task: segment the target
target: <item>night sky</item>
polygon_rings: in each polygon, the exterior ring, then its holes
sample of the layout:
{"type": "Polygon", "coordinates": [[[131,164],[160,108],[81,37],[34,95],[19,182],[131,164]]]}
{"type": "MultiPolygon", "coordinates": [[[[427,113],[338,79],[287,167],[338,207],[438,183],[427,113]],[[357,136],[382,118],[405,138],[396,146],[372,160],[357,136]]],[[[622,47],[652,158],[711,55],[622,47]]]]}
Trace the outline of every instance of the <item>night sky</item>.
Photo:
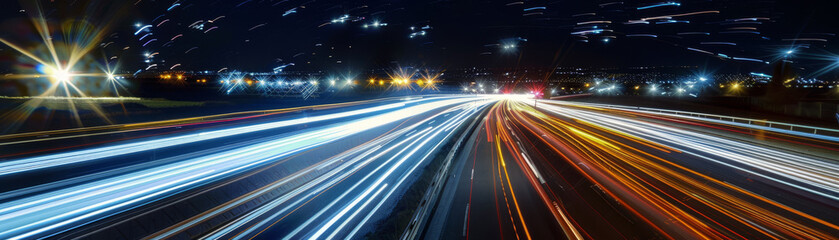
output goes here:
{"type": "MultiPolygon", "coordinates": [[[[677,65],[721,66],[743,70],[766,67],[766,63],[788,58],[803,68],[817,69],[839,51],[835,45],[837,20],[830,1],[778,1],[742,0],[720,1],[703,0],[687,1],[515,1],[335,1],[255,0],[217,1],[135,0],[119,3],[80,1],[41,1],[47,20],[58,24],[73,19],[86,19],[98,26],[110,26],[107,35],[92,54],[105,55],[127,70],[144,69],[151,64],[159,64],[149,70],[217,70],[223,68],[252,71],[268,71],[277,66],[293,63],[293,69],[314,70],[343,70],[401,66],[422,66],[440,68],[471,67],[538,67],[561,66],[612,67],[677,65]],[[144,63],[144,53],[156,53],[149,63],[144,63]],[[153,25],[137,33],[138,26],[153,25]],[[793,56],[785,56],[788,50],[795,50],[793,56]]],[[[0,37],[33,49],[39,41],[27,18],[35,13],[32,3],[9,1],[0,11],[0,37]]],[[[15,51],[0,45],[4,69],[16,64],[15,51]]],[[[61,40],[69,39],[57,29],[52,37],[61,40]]]]}

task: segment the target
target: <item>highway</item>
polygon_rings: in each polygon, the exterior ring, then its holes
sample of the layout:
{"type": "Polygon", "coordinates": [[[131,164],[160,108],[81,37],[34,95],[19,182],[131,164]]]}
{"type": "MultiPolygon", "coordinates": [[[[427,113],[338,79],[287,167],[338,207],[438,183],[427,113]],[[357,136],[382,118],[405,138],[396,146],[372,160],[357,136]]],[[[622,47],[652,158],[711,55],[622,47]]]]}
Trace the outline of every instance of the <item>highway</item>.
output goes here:
{"type": "Polygon", "coordinates": [[[832,239],[839,235],[839,195],[837,187],[839,182],[839,139],[834,137],[773,129],[718,120],[615,108],[570,102],[541,100],[534,108],[534,100],[510,100],[495,103],[464,151],[459,156],[460,164],[446,187],[424,236],[430,239],[776,239],[832,239]]]}
{"type": "Polygon", "coordinates": [[[102,127],[2,137],[4,154],[0,163],[0,181],[11,183],[0,194],[0,239],[26,239],[47,237],[117,239],[223,238],[236,239],[290,239],[357,238],[370,231],[381,218],[388,215],[399,197],[441,148],[467,122],[496,100],[474,96],[435,96],[399,98],[326,106],[171,121],[124,126],[102,127]]]}
{"type": "Polygon", "coordinates": [[[434,158],[447,154],[444,147],[455,139],[468,137],[455,156],[440,193],[419,236],[425,239],[831,239],[839,234],[839,138],[760,125],[658,111],[562,101],[525,99],[521,96],[437,95],[396,98],[228,114],[152,122],[94,127],[0,136],[0,239],[63,238],[130,239],[359,239],[374,231],[434,158]],[[475,129],[465,128],[477,118],[475,129]]]}

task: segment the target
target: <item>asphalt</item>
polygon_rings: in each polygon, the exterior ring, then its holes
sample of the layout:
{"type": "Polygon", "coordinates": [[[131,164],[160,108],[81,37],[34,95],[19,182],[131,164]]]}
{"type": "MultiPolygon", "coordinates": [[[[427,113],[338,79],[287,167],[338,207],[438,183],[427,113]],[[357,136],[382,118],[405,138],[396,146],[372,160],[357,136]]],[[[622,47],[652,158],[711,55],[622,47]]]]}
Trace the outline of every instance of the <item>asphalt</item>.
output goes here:
{"type": "Polygon", "coordinates": [[[806,177],[812,170],[818,177],[820,167],[834,168],[839,155],[833,150],[839,143],[702,121],[692,121],[603,109],[564,106],[558,108],[548,101],[537,111],[512,100],[497,104],[468,144],[471,149],[462,152],[456,165],[458,174],[451,177],[425,235],[425,239],[556,239],[580,237],[590,239],[648,239],[712,237],[760,239],[770,237],[800,238],[837,236],[839,229],[833,224],[839,221],[834,213],[839,209],[839,202],[829,196],[836,196],[830,185],[831,179],[816,180],[806,177]],[[550,214],[554,206],[559,214],[550,214]],[[609,118],[620,119],[609,123],[609,118]],[[535,167],[532,171],[527,160],[535,167]]]}
{"type": "Polygon", "coordinates": [[[206,122],[182,122],[133,128],[87,129],[79,132],[9,138],[20,142],[3,146],[23,153],[4,156],[0,168],[0,220],[0,236],[112,239],[165,238],[177,239],[212,238],[295,239],[306,238],[356,238],[383,226],[379,225],[418,177],[444,144],[461,136],[454,130],[487,112],[456,158],[422,237],[426,239],[585,239],[799,238],[828,238],[839,235],[839,187],[838,142],[789,133],[766,131],[724,123],[544,101],[534,110],[530,101],[484,99],[473,97],[455,96],[417,99],[398,99],[328,108],[314,108],[206,122]],[[60,137],[103,132],[75,140],[60,137]],[[286,121],[295,122],[289,125],[270,125],[286,121]],[[238,134],[223,135],[233,128],[238,134]]]}
{"type": "MultiPolygon", "coordinates": [[[[120,142],[119,136],[106,135],[115,140],[101,145],[84,145],[63,150],[57,150],[6,160],[11,163],[35,159],[147,141],[162,141],[174,136],[191,134],[300,119],[311,119],[405,102],[405,106],[319,121],[158,148],[144,144],[136,147],[152,149],[93,160],[80,158],[81,162],[70,162],[53,166],[40,164],[37,169],[14,173],[6,169],[5,179],[16,179],[16,185],[3,192],[0,208],[3,213],[24,216],[20,221],[5,221],[7,234],[30,227],[39,232],[28,231],[32,236],[70,238],[115,239],[136,239],[152,236],[185,239],[207,236],[211,238],[239,236],[274,239],[286,236],[296,238],[333,233],[337,236],[359,236],[378,227],[377,222],[385,216],[444,143],[453,138],[453,130],[479,113],[488,101],[476,103],[475,98],[444,97],[428,99],[395,100],[373,104],[287,113],[255,120],[246,120],[219,126],[211,124],[192,129],[150,135],[144,130],[130,133],[145,137],[120,142]],[[20,203],[45,200],[60,194],[73,197],[49,203],[49,209],[20,203]],[[69,214],[87,214],[62,222],[47,222],[69,214]],[[154,175],[142,175],[156,169],[171,169],[154,175]],[[38,177],[50,172],[55,179],[43,180],[38,177]],[[193,182],[183,182],[200,176],[210,176],[193,182]],[[83,212],[93,207],[102,207],[101,211],[83,212]],[[123,203],[129,196],[138,200],[123,203]],[[173,182],[184,184],[173,187],[167,185],[173,182]],[[82,188],[99,189],[95,192],[88,192],[82,188]],[[73,227],[65,226],[70,221],[76,221],[73,227]],[[33,221],[47,223],[43,225],[32,225],[33,221]],[[145,191],[151,195],[134,195],[145,191]],[[34,210],[17,211],[21,207],[34,210]],[[388,122],[393,116],[400,120],[388,122]]],[[[100,155],[112,154],[106,151],[94,153],[100,155]]],[[[10,170],[18,165],[9,165],[10,170]]],[[[125,151],[129,148],[116,148],[125,151]]]]}

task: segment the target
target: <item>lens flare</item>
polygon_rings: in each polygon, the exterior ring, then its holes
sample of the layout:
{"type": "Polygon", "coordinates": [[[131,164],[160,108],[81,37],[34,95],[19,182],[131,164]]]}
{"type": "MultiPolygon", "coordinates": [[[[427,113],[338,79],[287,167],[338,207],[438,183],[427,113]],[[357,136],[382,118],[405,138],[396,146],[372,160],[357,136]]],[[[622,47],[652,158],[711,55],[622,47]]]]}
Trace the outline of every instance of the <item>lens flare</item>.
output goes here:
{"type": "MultiPolygon", "coordinates": [[[[61,24],[54,24],[52,20],[48,20],[39,1],[22,1],[22,6],[28,14],[34,30],[41,40],[33,43],[16,43],[7,38],[0,38],[0,42],[19,53],[18,64],[22,66],[38,66],[33,69],[24,69],[15,74],[11,74],[0,77],[3,81],[17,81],[34,89],[41,89],[41,92],[21,92],[20,96],[30,95],[30,100],[13,110],[6,113],[2,117],[18,123],[25,122],[34,111],[45,106],[43,101],[66,101],[67,109],[80,127],[82,123],[75,101],[79,99],[90,99],[89,93],[99,94],[101,90],[107,90],[101,82],[116,79],[109,67],[99,67],[108,71],[98,71],[95,66],[107,65],[97,61],[91,57],[93,51],[97,49],[110,32],[111,24],[125,4],[116,3],[109,5],[86,6],[90,8],[107,7],[109,11],[101,11],[101,15],[88,15],[74,19],[62,19],[61,24]],[[93,22],[105,24],[98,25],[93,22]]],[[[108,123],[111,123],[97,102],[85,100],[86,108],[91,110],[108,123]]],[[[14,131],[20,124],[12,124],[3,130],[14,131]]],[[[23,39],[32,39],[28,36],[19,36],[23,39]]]]}

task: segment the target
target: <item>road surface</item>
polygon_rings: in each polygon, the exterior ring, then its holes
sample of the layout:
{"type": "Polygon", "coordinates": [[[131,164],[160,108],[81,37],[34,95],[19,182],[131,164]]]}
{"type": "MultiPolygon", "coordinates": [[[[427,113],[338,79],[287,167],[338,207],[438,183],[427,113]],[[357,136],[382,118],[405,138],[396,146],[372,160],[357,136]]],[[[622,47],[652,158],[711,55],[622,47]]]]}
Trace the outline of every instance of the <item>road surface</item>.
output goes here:
{"type": "Polygon", "coordinates": [[[471,135],[456,156],[421,237],[432,239],[831,239],[839,235],[839,138],[746,123],[637,109],[558,101],[533,101],[514,96],[478,96],[444,95],[398,98],[230,114],[164,121],[0,136],[0,239],[47,238],[146,239],[356,239],[374,230],[431,162],[448,142],[471,135]],[[474,130],[461,131],[478,116],[480,124],[474,130]]]}
{"type": "Polygon", "coordinates": [[[493,105],[476,135],[468,145],[471,149],[460,154],[461,164],[443,194],[424,237],[432,239],[679,239],[830,239],[839,236],[839,193],[839,161],[839,141],[833,137],[778,130],[721,121],[640,111],[621,110],[561,101],[540,101],[534,109],[533,100],[506,100],[493,105]]]}
{"type": "Polygon", "coordinates": [[[393,99],[228,116],[212,116],[205,119],[188,119],[158,123],[52,132],[37,135],[27,134],[4,137],[3,148],[20,150],[5,155],[0,163],[0,181],[8,182],[0,196],[0,239],[18,239],[50,237],[116,239],[218,238],[249,239],[351,238],[361,236],[376,226],[376,222],[388,214],[395,203],[438,151],[458,129],[495,100],[471,96],[429,96],[393,99]],[[49,150],[38,149],[49,145],[49,150]]]}

